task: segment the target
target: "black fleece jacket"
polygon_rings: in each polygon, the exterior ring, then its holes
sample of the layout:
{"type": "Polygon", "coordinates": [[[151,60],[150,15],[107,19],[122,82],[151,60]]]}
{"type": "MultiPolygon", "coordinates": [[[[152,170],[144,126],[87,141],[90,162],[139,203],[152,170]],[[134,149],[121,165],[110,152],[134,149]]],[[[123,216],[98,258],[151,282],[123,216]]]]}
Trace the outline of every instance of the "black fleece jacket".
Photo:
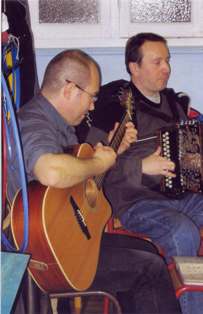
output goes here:
{"type": "MultiPolygon", "coordinates": [[[[132,119],[138,131],[138,140],[158,135],[160,128],[172,125],[181,120],[187,120],[187,107],[172,89],[165,89],[160,93],[161,99],[159,104],[153,102],[144,97],[132,83],[124,80],[115,81],[103,86],[100,91],[99,98],[96,104],[96,108],[92,115],[92,126],[87,137],[87,141],[94,145],[99,140],[105,140],[109,131],[112,130],[116,121],[120,121],[125,111],[124,107],[120,102],[120,94],[123,89],[131,89],[133,97],[132,106],[133,112],[132,119]]],[[[155,176],[142,174],[142,159],[151,154],[156,150],[159,144],[158,138],[147,141],[135,143],[124,153],[118,157],[115,166],[107,173],[104,184],[104,191],[106,196],[110,202],[114,211],[114,215],[120,217],[124,211],[131,207],[135,203],[145,199],[151,200],[154,199],[164,199],[167,197],[160,192],[160,184],[161,176],[155,176]]]]}

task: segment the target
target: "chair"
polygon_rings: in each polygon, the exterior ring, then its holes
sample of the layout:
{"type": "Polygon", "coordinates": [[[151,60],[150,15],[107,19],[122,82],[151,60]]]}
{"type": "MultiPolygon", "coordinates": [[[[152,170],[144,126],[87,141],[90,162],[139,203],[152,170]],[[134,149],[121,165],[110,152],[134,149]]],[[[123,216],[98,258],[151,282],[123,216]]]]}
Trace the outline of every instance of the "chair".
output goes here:
{"type": "MultiPolygon", "coordinates": [[[[79,298],[84,297],[89,297],[93,296],[104,297],[103,310],[103,314],[108,314],[109,312],[109,305],[110,301],[115,307],[116,311],[117,314],[122,314],[121,308],[118,301],[117,300],[113,295],[107,292],[103,291],[83,291],[79,292],[73,291],[74,292],[60,293],[53,293],[49,294],[49,296],[51,300],[54,298],[58,299],[61,298],[74,298],[74,301],[79,301],[79,303],[81,303],[79,298]]],[[[79,314],[81,309],[81,304],[78,305],[80,306],[77,306],[76,302],[74,302],[75,312],[75,313],[79,314]]]]}
{"type": "Polygon", "coordinates": [[[107,224],[106,229],[107,232],[112,233],[127,235],[132,236],[136,238],[144,240],[151,243],[155,247],[156,247],[158,253],[162,256],[164,256],[164,253],[162,249],[154,243],[152,241],[147,235],[142,233],[134,232],[124,229],[119,219],[111,217],[107,224]]]}
{"type": "Polygon", "coordinates": [[[190,291],[199,291],[203,292],[203,283],[202,281],[202,285],[190,284],[184,284],[176,267],[176,265],[174,261],[173,263],[169,264],[168,267],[173,283],[176,293],[177,298],[178,298],[184,293],[190,291]]]}
{"type": "MultiPolygon", "coordinates": [[[[196,284],[187,285],[183,283],[179,274],[176,268],[176,266],[174,262],[173,262],[168,265],[169,272],[171,276],[176,293],[177,298],[179,298],[184,292],[191,291],[202,291],[203,293],[203,282],[202,285],[194,285],[196,284]]],[[[132,232],[124,229],[119,219],[111,217],[107,225],[107,232],[120,234],[124,234],[140,238],[153,243],[151,239],[146,235],[141,233],[132,232]]],[[[202,239],[199,251],[199,256],[203,256],[203,229],[201,229],[201,237],[202,239]]],[[[160,248],[155,244],[155,245],[158,249],[160,255],[164,256],[164,251],[160,248]]]]}

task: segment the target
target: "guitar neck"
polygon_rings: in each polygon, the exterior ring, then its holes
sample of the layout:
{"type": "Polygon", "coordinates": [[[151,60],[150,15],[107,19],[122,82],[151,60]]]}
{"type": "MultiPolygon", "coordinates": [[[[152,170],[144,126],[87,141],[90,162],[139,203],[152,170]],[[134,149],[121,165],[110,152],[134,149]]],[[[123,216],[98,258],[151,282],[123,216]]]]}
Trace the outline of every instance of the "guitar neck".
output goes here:
{"type": "MultiPolygon", "coordinates": [[[[129,111],[127,110],[123,116],[122,118],[119,126],[115,132],[113,137],[109,144],[109,147],[113,148],[115,152],[117,152],[123,137],[125,133],[126,123],[131,120],[131,117],[129,111]]],[[[101,175],[95,177],[94,180],[97,185],[98,189],[101,189],[104,177],[105,177],[105,173],[101,175]]]]}
{"type": "Polygon", "coordinates": [[[109,144],[110,147],[114,149],[115,152],[117,152],[121,142],[125,133],[126,125],[127,122],[131,120],[131,119],[130,115],[128,111],[126,111],[122,118],[119,126],[115,132],[115,133],[112,139],[109,144]]]}

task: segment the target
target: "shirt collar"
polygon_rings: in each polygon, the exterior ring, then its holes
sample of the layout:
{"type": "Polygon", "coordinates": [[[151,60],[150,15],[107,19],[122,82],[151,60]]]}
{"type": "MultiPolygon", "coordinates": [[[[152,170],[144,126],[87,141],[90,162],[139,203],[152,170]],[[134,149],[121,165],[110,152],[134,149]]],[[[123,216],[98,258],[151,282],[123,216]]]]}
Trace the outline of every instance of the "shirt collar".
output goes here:
{"type": "Polygon", "coordinates": [[[162,94],[160,91],[160,102],[158,103],[154,102],[148,98],[143,95],[133,83],[131,80],[130,85],[130,86],[132,90],[134,95],[139,99],[140,99],[149,105],[156,108],[160,108],[162,101],[162,94]]]}
{"type": "Polygon", "coordinates": [[[43,111],[44,111],[46,115],[48,120],[49,120],[54,124],[55,124],[58,129],[63,129],[69,127],[73,128],[74,130],[74,127],[70,126],[66,120],[61,116],[55,108],[49,101],[49,100],[40,93],[39,93],[36,98],[36,100],[40,106],[43,111]]]}

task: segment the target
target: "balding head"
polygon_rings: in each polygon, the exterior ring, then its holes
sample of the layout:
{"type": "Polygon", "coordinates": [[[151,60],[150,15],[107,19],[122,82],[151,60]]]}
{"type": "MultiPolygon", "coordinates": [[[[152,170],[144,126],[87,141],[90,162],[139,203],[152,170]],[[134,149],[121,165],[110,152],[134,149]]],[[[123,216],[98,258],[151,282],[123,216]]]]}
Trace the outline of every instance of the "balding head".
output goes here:
{"type": "Polygon", "coordinates": [[[95,67],[96,71],[98,71],[100,77],[100,71],[98,66],[94,60],[88,55],[84,52],[80,50],[74,50],[67,50],[63,51],[54,57],[49,63],[46,69],[42,85],[42,90],[47,94],[53,94],[57,93],[64,85],[67,80],[75,83],[84,88],[89,84],[90,80],[90,68],[95,67]]]}

